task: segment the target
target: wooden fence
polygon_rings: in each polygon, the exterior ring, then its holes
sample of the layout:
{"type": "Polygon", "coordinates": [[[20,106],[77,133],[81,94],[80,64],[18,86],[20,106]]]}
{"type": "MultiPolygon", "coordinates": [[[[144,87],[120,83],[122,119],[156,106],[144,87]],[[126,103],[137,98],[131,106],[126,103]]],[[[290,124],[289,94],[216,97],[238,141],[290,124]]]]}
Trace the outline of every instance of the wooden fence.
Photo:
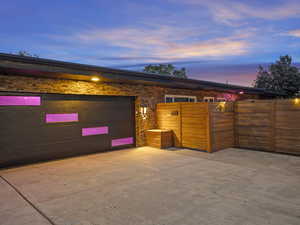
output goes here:
{"type": "Polygon", "coordinates": [[[161,103],[157,105],[157,124],[159,129],[171,129],[174,133],[174,142],[176,147],[185,147],[205,150],[209,152],[231,147],[235,147],[253,149],[276,152],[282,152],[296,154],[300,154],[300,101],[294,100],[248,100],[231,103],[161,103]]]}
{"type": "Polygon", "coordinates": [[[208,104],[192,103],[178,103],[181,107],[181,127],[182,131],[181,135],[181,143],[183,147],[199,149],[202,149],[207,151],[211,151],[210,135],[209,126],[208,108],[208,104]]]}
{"type": "Polygon", "coordinates": [[[174,145],[177,147],[181,147],[181,132],[182,134],[181,127],[181,108],[180,104],[174,103],[161,103],[157,105],[156,112],[156,116],[158,128],[161,129],[171,130],[173,131],[174,145]]]}
{"type": "Polygon", "coordinates": [[[232,147],[234,147],[234,141],[235,143],[234,136],[234,105],[231,101],[227,103],[209,103],[209,113],[211,124],[211,136],[212,148],[214,151],[232,147]]]}
{"type": "Polygon", "coordinates": [[[250,148],[264,150],[271,150],[273,147],[273,128],[272,128],[274,121],[274,111],[273,113],[274,101],[252,101],[254,102],[246,101],[236,102],[235,109],[235,146],[242,148],[250,148]]]}
{"type": "Polygon", "coordinates": [[[257,100],[236,102],[235,107],[235,137],[236,141],[235,145],[236,147],[270,151],[275,152],[282,152],[296,154],[300,154],[300,101],[293,99],[295,100],[257,100]]]}
{"type": "Polygon", "coordinates": [[[163,129],[171,129],[174,133],[174,142],[176,147],[184,147],[204,150],[210,152],[229,147],[233,147],[234,142],[233,129],[234,131],[233,122],[233,103],[228,103],[224,104],[220,103],[204,103],[162,103],[157,105],[157,120],[158,128],[163,129]]]}

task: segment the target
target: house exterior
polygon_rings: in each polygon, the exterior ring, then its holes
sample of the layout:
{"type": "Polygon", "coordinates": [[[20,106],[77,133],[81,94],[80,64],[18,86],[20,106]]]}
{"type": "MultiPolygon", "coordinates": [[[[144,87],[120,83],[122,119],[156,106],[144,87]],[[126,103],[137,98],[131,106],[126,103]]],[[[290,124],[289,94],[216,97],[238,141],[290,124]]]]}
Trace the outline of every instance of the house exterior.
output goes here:
{"type": "Polygon", "coordinates": [[[95,66],[7,54],[0,54],[0,111],[1,115],[0,122],[1,130],[7,130],[12,131],[0,136],[0,146],[8,146],[5,151],[0,149],[0,158],[8,156],[7,161],[3,161],[2,165],[63,157],[70,155],[90,153],[82,150],[86,146],[95,146],[93,151],[110,149],[135,146],[143,146],[145,142],[145,131],[156,127],[155,107],[157,103],[166,102],[189,101],[233,101],[245,99],[261,99],[274,98],[281,95],[260,89],[197,80],[177,78],[139,72],[113,69],[95,66]],[[24,154],[21,146],[35,149],[36,153],[32,156],[20,157],[14,156],[24,154]],[[19,137],[26,134],[36,137],[32,139],[27,137],[18,144],[10,146],[19,137]],[[58,149],[65,149],[63,152],[48,154],[53,148],[58,149]],[[22,132],[14,132],[22,127],[22,132]],[[71,152],[77,146],[77,152],[71,152]],[[35,126],[40,128],[29,130],[35,126]],[[100,118],[107,118],[102,122],[100,118]],[[78,134],[80,140],[75,139],[78,134]],[[100,142],[106,145],[100,146],[100,142]],[[71,135],[63,138],[67,134],[71,135]],[[56,140],[55,135],[59,135],[56,140]],[[99,141],[100,136],[103,140],[99,141]]]}

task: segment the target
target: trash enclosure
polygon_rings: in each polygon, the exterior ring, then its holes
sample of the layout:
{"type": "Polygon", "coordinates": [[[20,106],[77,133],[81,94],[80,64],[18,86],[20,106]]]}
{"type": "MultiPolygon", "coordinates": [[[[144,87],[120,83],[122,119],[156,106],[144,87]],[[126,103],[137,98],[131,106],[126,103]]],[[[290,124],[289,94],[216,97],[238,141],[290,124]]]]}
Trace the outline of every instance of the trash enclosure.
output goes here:
{"type": "Polygon", "coordinates": [[[174,143],[175,147],[182,147],[198,149],[210,152],[227,148],[233,147],[275,152],[287,153],[291,154],[300,155],[300,98],[292,99],[262,100],[249,100],[233,102],[203,103],[205,102],[193,103],[161,103],[157,105],[157,125],[159,129],[169,129],[173,131],[174,143]]]}
{"type": "Polygon", "coordinates": [[[209,103],[203,102],[193,103],[185,102],[183,103],[161,103],[157,105],[157,125],[159,129],[169,129],[173,131],[174,143],[175,147],[183,147],[202,150],[210,152],[234,146],[234,122],[233,103],[229,102],[209,103]]]}

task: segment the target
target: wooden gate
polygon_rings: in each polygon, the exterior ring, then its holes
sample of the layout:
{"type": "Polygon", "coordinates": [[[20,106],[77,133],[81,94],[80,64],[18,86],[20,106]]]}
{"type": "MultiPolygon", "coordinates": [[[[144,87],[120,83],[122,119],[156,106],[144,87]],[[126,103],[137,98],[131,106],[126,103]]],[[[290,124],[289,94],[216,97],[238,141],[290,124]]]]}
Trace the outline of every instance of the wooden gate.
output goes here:
{"type": "Polygon", "coordinates": [[[204,150],[211,151],[210,141],[209,134],[209,122],[208,103],[181,103],[181,107],[182,139],[182,147],[192,148],[204,150]]]}

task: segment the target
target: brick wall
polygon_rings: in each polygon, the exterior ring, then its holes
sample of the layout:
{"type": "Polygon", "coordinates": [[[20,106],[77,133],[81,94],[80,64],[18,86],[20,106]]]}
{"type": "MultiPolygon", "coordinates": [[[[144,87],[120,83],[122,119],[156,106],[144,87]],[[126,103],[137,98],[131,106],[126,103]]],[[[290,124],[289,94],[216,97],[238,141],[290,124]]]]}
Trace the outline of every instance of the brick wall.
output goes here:
{"type": "Polygon", "coordinates": [[[16,76],[8,76],[0,75],[0,91],[24,92],[43,93],[77,94],[84,95],[100,95],[123,96],[136,96],[136,130],[137,146],[143,146],[145,142],[145,130],[151,129],[156,127],[155,109],[156,104],[164,101],[164,95],[168,94],[185,95],[191,95],[196,96],[198,101],[202,100],[204,96],[223,97],[229,97],[236,99],[257,98],[257,96],[245,95],[246,94],[239,96],[215,91],[195,90],[190,90],[150,86],[137,84],[133,85],[121,83],[105,83],[101,82],[97,83],[92,82],[68,80],[44,78],[40,78],[16,76]],[[141,104],[145,104],[148,106],[147,119],[142,119],[139,113],[139,108],[141,104]]]}

